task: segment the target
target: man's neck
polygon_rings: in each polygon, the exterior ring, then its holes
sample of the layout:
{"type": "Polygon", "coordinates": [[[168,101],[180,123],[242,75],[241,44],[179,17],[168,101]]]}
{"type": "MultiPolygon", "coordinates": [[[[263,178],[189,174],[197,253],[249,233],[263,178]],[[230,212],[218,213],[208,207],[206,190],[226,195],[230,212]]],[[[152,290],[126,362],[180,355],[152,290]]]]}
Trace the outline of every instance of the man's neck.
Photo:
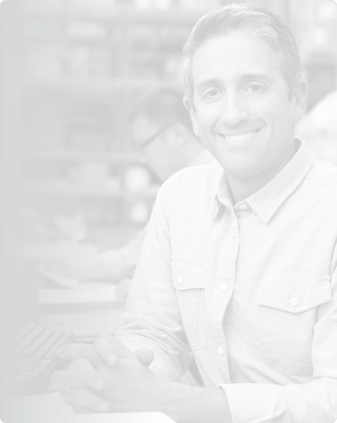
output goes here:
{"type": "Polygon", "coordinates": [[[199,164],[199,157],[202,153],[206,151],[205,147],[201,144],[197,143],[194,144],[190,143],[188,149],[186,149],[185,161],[185,165],[186,167],[190,166],[194,166],[196,162],[199,164]]]}
{"type": "Polygon", "coordinates": [[[254,177],[250,176],[241,178],[237,178],[236,175],[227,174],[228,180],[232,195],[234,203],[235,204],[246,199],[253,194],[258,191],[276,176],[285,166],[292,158],[296,152],[296,146],[294,142],[292,148],[290,148],[288,153],[285,157],[283,161],[272,171],[261,174],[254,177]]]}

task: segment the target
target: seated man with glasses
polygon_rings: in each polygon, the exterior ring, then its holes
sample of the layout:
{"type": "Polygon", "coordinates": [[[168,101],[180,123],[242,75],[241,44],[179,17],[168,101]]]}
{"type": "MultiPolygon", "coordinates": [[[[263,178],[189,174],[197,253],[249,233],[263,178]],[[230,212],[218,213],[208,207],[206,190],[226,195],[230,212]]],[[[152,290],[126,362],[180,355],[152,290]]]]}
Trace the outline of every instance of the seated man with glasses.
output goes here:
{"type": "MultiPolygon", "coordinates": [[[[164,86],[153,90],[145,94],[135,103],[129,116],[133,141],[136,148],[142,156],[145,163],[158,178],[162,182],[176,172],[186,167],[207,164],[215,162],[214,158],[194,134],[189,114],[183,103],[183,95],[176,89],[164,86]]],[[[89,260],[87,254],[84,258],[80,252],[68,255],[57,258],[50,259],[44,264],[47,269],[64,276],[76,278],[83,280],[107,280],[118,281],[132,276],[138,261],[145,236],[147,231],[147,226],[123,248],[110,250],[94,256],[89,260]]],[[[118,288],[117,292],[122,299],[128,292],[129,279],[124,279],[118,288]]]]}

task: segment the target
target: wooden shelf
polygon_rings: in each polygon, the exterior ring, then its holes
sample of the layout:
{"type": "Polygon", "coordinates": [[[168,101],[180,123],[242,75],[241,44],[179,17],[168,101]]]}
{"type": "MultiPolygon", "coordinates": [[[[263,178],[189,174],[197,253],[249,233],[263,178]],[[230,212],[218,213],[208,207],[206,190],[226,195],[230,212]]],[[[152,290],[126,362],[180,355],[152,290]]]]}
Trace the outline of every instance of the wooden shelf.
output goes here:
{"type": "Polygon", "coordinates": [[[167,79],[135,78],[73,78],[63,79],[26,79],[23,83],[23,88],[26,90],[32,90],[53,91],[68,95],[85,95],[98,97],[107,96],[111,96],[112,93],[116,93],[118,90],[143,88],[152,89],[164,85],[175,86],[179,85],[177,81],[167,79]]]}
{"type": "Polygon", "coordinates": [[[57,10],[53,11],[39,10],[26,11],[21,14],[21,19],[33,19],[77,21],[107,21],[124,24],[126,22],[129,24],[137,23],[144,24],[151,24],[194,25],[201,16],[203,16],[206,11],[197,11],[184,9],[180,8],[164,10],[120,10],[116,9],[104,10],[90,9],[89,7],[86,11],[84,8],[81,10],[57,10]]]}
{"type": "Polygon", "coordinates": [[[46,186],[31,185],[24,188],[24,194],[27,196],[42,196],[51,197],[49,196],[58,197],[86,197],[111,198],[123,198],[127,199],[140,198],[155,198],[159,187],[155,185],[142,190],[137,190],[131,191],[123,189],[116,189],[110,190],[103,187],[83,187],[61,186],[59,187],[54,185],[46,186]]]}
{"type": "Polygon", "coordinates": [[[124,152],[84,151],[80,151],[64,150],[62,151],[35,151],[25,152],[22,156],[22,160],[34,161],[63,162],[86,161],[103,161],[115,163],[127,163],[138,162],[140,161],[139,157],[137,153],[128,152],[124,152]]]}
{"type": "Polygon", "coordinates": [[[160,185],[152,185],[147,188],[142,190],[135,190],[133,191],[129,190],[125,190],[123,191],[123,195],[126,199],[131,200],[135,198],[146,198],[153,199],[157,196],[160,185]]]}
{"type": "MultiPolygon", "coordinates": [[[[22,10],[19,23],[23,29],[21,34],[22,51],[27,51],[20,86],[23,100],[29,100],[22,104],[28,109],[27,117],[32,116],[34,125],[28,126],[27,139],[31,140],[44,138],[42,147],[46,145],[46,150],[39,150],[37,144],[31,149],[27,146],[21,157],[24,172],[28,175],[23,194],[29,205],[44,208],[48,205],[57,214],[59,205],[74,206],[85,209],[85,203],[102,208],[102,219],[108,219],[110,202],[121,204],[121,212],[116,211],[116,220],[121,223],[130,218],[123,216],[124,209],[134,201],[143,200],[150,204],[154,201],[159,188],[155,175],[150,175],[153,185],[141,190],[128,190],[124,176],[130,164],[142,163],[137,153],[130,150],[128,114],[131,105],[138,95],[145,91],[163,86],[181,88],[179,69],[181,49],[190,29],[205,12],[176,8],[168,10],[136,10],[126,6],[123,0],[120,5],[108,10],[91,8],[83,9],[71,7],[71,1],[52,2],[55,8],[48,10],[48,1],[32,10],[22,10]],[[84,185],[87,179],[76,178],[76,171],[84,162],[99,161],[106,164],[116,165],[110,180],[104,180],[101,185],[84,185]],[[100,134],[104,131],[112,151],[76,151],[69,146],[81,145],[76,135],[92,129],[100,134]],[[56,143],[48,129],[49,124],[51,132],[54,128],[66,139],[56,143]],[[41,114],[41,127],[47,129],[40,134],[39,119],[41,114]],[[37,99],[31,104],[35,109],[30,110],[30,99],[37,99]],[[97,66],[92,66],[93,62],[97,57],[97,66]],[[100,74],[105,76],[85,77],[100,74]],[[47,107],[44,116],[44,103],[47,107]],[[77,73],[82,76],[70,76],[77,73]],[[51,50],[47,50],[50,42],[51,50]]],[[[90,138],[86,145],[95,149],[104,148],[103,141],[95,144],[90,138]]]]}
{"type": "Polygon", "coordinates": [[[176,25],[181,24],[185,25],[189,24],[194,25],[197,21],[205,12],[203,11],[191,11],[184,9],[180,9],[178,8],[174,10],[158,10],[140,11],[136,11],[125,13],[121,13],[117,19],[125,19],[133,23],[156,24],[169,24],[176,25]]]}

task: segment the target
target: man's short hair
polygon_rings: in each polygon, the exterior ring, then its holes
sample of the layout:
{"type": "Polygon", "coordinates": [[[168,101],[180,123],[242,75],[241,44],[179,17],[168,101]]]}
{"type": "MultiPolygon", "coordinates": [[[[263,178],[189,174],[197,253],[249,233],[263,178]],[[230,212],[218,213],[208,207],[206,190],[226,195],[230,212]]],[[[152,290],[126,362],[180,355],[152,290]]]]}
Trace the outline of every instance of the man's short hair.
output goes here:
{"type": "Polygon", "coordinates": [[[237,31],[245,32],[250,35],[258,37],[266,41],[279,57],[280,61],[280,70],[284,76],[289,89],[289,94],[293,93],[302,77],[302,71],[299,54],[295,39],[290,29],[279,16],[264,8],[249,4],[233,4],[210,11],[200,19],[192,30],[188,40],[184,47],[184,81],[187,97],[193,104],[193,90],[192,67],[193,56],[196,51],[206,40],[221,36],[225,36],[237,31]]]}
{"type": "Polygon", "coordinates": [[[183,124],[189,131],[193,132],[189,113],[183,104],[183,93],[173,87],[165,86],[163,87],[156,88],[146,93],[135,102],[132,107],[129,114],[129,121],[132,122],[136,117],[141,115],[146,117],[150,122],[162,127],[177,123],[183,124]]]}

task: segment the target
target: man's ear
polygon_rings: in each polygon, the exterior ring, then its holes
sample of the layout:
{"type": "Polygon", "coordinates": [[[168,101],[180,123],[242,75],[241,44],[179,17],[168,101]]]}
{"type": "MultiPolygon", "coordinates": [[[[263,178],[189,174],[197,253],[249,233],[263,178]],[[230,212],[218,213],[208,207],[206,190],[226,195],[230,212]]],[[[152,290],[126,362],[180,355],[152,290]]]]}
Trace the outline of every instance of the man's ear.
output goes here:
{"type": "Polygon", "coordinates": [[[293,95],[294,97],[295,104],[294,111],[294,118],[295,122],[298,122],[303,116],[305,112],[306,107],[307,97],[308,86],[307,81],[303,80],[301,80],[298,85],[293,95]]]}
{"type": "Polygon", "coordinates": [[[183,103],[184,105],[188,110],[189,111],[193,129],[194,133],[197,137],[200,137],[199,132],[198,122],[197,122],[195,109],[194,106],[189,98],[185,96],[183,100],[183,103]]]}

